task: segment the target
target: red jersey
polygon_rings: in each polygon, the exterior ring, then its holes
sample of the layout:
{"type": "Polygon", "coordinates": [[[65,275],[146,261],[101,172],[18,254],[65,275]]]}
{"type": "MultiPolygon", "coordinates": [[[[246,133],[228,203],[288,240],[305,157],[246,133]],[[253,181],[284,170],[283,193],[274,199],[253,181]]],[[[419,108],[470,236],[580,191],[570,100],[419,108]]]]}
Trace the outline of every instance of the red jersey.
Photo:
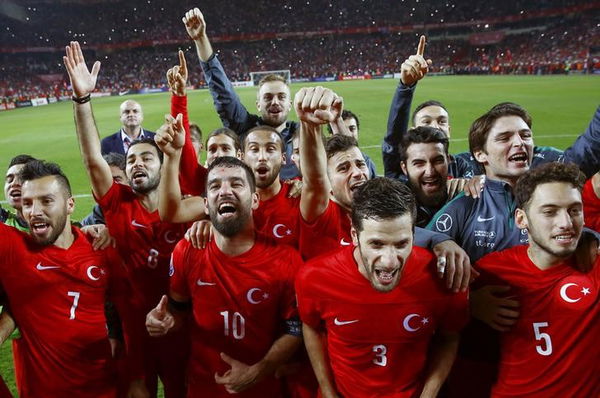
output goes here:
{"type": "MultiPolygon", "coordinates": [[[[206,249],[194,249],[188,241],[181,241],[173,252],[171,274],[171,291],[191,300],[193,308],[193,321],[190,327],[192,346],[188,375],[188,397],[230,397],[223,386],[215,383],[214,376],[215,372],[222,374],[230,368],[220,357],[220,351],[247,364],[253,364],[262,359],[277,338],[281,336],[285,321],[297,316],[293,286],[295,274],[302,262],[298,252],[285,245],[278,245],[261,237],[257,237],[255,244],[248,252],[236,257],[229,257],[219,250],[214,240],[209,243],[206,249]]],[[[280,381],[270,377],[242,393],[236,395],[242,397],[281,397],[280,381]]]]}
{"type": "Polygon", "coordinates": [[[493,389],[493,397],[600,397],[600,346],[597,341],[600,334],[600,306],[598,302],[598,291],[600,287],[600,259],[596,261],[593,270],[585,274],[576,270],[570,260],[546,270],[540,270],[529,258],[527,252],[528,246],[517,246],[503,251],[487,255],[478,262],[480,268],[497,276],[512,286],[517,299],[520,303],[520,316],[516,324],[502,336],[500,369],[497,382],[493,389]]]}
{"type": "Polygon", "coordinates": [[[312,260],[299,272],[296,283],[299,313],[303,322],[316,330],[326,331],[327,348],[336,387],[341,396],[362,398],[373,397],[412,397],[421,390],[425,375],[429,345],[435,331],[439,329],[458,332],[468,320],[467,293],[451,293],[435,275],[435,257],[425,249],[414,247],[403,269],[398,286],[390,292],[385,293],[375,290],[370,283],[359,271],[353,256],[354,246],[312,260]]]}
{"type": "Polygon", "coordinates": [[[584,214],[585,224],[587,227],[599,232],[600,232],[600,198],[596,194],[592,183],[592,179],[589,179],[584,186],[582,194],[583,203],[584,207],[584,214]]]}
{"type": "Polygon", "coordinates": [[[33,397],[116,397],[113,363],[107,332],[104,308],[109,282],[109,260],[107,251],[94,251],[91,245],[78,228],[72,228],[76,239],[67,250],[53,245],[40,246],[27,234],[0,223],[0,280],[9,303],[11,313],[21,332],[21,338],[14,340],[15,370],[20,398],[33,397]]]}
{"type": "Polygon", "coordinates": [[[298,249],[300,206],[300,197],[296,198],[292,198],[288,197],[290,191],[293,186],[282,182],[280,191],[274,196],[267,200],[259,202],[259,207],[253,212],[256,230],[264,236],[272,237],[277,243],[288,244],[298,249]]]}
{"type": "Polygon", "coordinates": [[[339,247],[352,246],[351,229],[351,221],[349,213],[333,200],[330,200],[325,212],[310,224],[304,221],[300,215],[300,237],[299,250],[305,260],[339,249],[339,247]]]}
{"type": "Polygon", "coordinates": [[[168,292],[169,281],[168,276],[170,255],[176,244],[183,236],[186,230],[186,224],[175,224],[161,221],[158,211],[150,212],[146,210],[130,187],[122,184],[114,183],[105,195],[97,200],[103,211],[110,233],[116,240],[119,253],[127,265],[130,274],[129,278],[137,294],[136,298],[141,301],[141,309],[145,314],[157,305],[162,295],[168,292]]]}

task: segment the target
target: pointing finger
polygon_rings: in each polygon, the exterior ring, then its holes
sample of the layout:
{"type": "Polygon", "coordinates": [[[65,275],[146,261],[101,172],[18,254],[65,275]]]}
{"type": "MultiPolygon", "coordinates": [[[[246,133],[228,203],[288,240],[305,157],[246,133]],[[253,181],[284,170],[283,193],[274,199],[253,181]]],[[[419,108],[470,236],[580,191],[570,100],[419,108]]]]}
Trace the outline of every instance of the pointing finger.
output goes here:
{"type": "Polygon", "coordinates": [[[417,55],[423,56],[425,47],[426,39],[424,35],[423,34],[420,38],[417,50],[417,55]]]}

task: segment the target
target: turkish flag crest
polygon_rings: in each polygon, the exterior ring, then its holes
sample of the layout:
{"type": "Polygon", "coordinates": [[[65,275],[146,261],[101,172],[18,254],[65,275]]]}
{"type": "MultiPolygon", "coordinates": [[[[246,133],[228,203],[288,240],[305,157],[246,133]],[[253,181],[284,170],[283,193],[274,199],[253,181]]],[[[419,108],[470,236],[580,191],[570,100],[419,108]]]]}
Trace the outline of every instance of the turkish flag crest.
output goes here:
{"type": "Polygon", "coordinates": [[[554,286],[554,298],[560,306],[574,310],[583,310],[588,308],[596,302],[598,298],[598,293],[597,284],[593,282],[590,278],[584,275],[578,275],[574,276],[569,276],[564,278],[554,286]]]}

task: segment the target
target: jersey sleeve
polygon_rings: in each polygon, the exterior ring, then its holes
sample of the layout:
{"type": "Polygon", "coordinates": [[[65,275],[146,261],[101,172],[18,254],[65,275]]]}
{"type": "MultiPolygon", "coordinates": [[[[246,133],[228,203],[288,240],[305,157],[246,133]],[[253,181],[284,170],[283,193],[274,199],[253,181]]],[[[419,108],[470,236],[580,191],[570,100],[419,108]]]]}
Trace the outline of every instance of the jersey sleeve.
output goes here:
{"type": "Polygon", "coordinates": [[[572,145],[564,151],[563,162],[571,162],[577,164],[589,179],[600,170],[600,105],[596,111],[584,133],[578,137],[572,145]]]}
{"type": "Polygon", "coordinates": [[[400,164],[400,144],[403,137],[407,133],[410,116],[410,108],[416,85],[410,87],[405,85],[401,82],[399,82],[392,101],[388,115],[387,130],[382,143],[382,154],[384,169],[384,176],[397,179],[403,174],[400,164]]]}
{"type": "Polygon", "coordinates": [[[248,112],[241,102],[239,97],[235,91],[220,62],[214,53],[207,62],[200,62],[209,89],[212,96],[215,108],[224,126],[234,130],[237,134],[242,134],[252,126],[252,116],[248,112]]]}
{"type": "Polygon", "coordinates": [[[467,218],[467,211],[471,206],[473,199],[464,195],[464,193],[460,193],[456,198],[449,202],[436,213],[425,229],[445,234],[451,237],[457,244],[461,245],[461,239],[467,218]]]}
{"type": "Polygon", "coordinates": [[[315,275],[313,266],[309,265],[305,265],[298,274],[295,284],[298,309],[301,321],[314,329],[318,329],[321,324],[321,314],[318,296],[312,288],[315,275]]]}
{"type": "Polygon", "coordinates": [[[584,208],[584,213],[585,225],[590,228],[596,231],[600,232],[600,199],[597,195],[594,190],[593,183],[593,179],[589,179],[586,183],[583,190],[582,195],[583,202],[584,208]]]}
{"type": "Polygon", "coordinates": [[[94,192],[94,197],[97,203],[99,204],[102,211],[105,212],[109,210],[113,211],[117,211],[121,203],[121,199],[125,189],[131,189],[124,185],[113,182],[112,186],[110,188],[103,197],[98,197],[94,192]]]}
{"type": "Polygon", "coordinates": [[[187,282],[188,278],[188,272],[187,265],[189,262],[187,258],[187,254],[190,246],[189,242],[182,240],[176,245],[171,256],[171,260],[169,269],[170,281],[170,291],[175,293],[180,296],[189,299],[191,295],[187,282]]]}
{"type": "Polygon", "coordinates": [[[183,123],[186,135],[184,147],[182,149],[180,164],[179,178],[181,190],[183,194],[189,194],[199,196],[203,193],[207,171],[203,166],[198,163],[198,159],[192,143],[190,132],[187,101],[187,96],[183,96],[171,95],[171,115],[176,118],[177,114],[183,114],[183,123]]]}
{"type": "Polygon", "coordinates": [[[324,213],[319,216],[311,223],[306,222],[300,215],[300,228],[299,249],[303,258],[307,260],[328,252],[336,248],[340,245],[337,241],[340,225],[340,221],[336,215],[335,203],[330,200],[324,213]]]}

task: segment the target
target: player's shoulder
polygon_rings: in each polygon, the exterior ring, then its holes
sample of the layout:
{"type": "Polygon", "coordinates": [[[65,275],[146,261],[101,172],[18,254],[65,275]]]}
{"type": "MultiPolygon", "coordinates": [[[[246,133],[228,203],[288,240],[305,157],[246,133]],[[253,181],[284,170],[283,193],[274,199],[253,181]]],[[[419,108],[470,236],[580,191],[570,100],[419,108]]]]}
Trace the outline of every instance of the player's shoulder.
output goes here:
{"type": "Polygon", "coordinates": [[[434,290],[438,290],[444,293],[447,291],[442,280],[436,275],[437,267],[437,257],[429,250],[425,248],[415,246],[412,251],[405,265],[402,278],[403,278],[407,286],[413,285],[420,286],[419,289],[426,286],[434,290]]]}
{"type": "Polygon", "coordinates": [[[454,198],[443,206],[432,218],[427,227],[427,229],[434,230],[445,233],[449,231],[458,224],[464,224],[464,223],[477,205],[477,200],[461,192],[454,198]]]}
{"type": "Polygon", "coordinates": [[[510,268],[524,261],[530,261],[527,252],[528,245],[518,245],[513,247],[487,254],[478,260],[477,259],[476,267],[491,273],[497,273],[510,268]]]}
{"type": "Polygon", "coordinates": [[[353,247],[344,247],[337,250],[316,256],[305,263],[298,274],[298,279],[309,280],[321,280],[325,278],[330,277],[339,272],[343,274],[345,266],[348,262],[354,262],[353,255],[353,247]]]}

